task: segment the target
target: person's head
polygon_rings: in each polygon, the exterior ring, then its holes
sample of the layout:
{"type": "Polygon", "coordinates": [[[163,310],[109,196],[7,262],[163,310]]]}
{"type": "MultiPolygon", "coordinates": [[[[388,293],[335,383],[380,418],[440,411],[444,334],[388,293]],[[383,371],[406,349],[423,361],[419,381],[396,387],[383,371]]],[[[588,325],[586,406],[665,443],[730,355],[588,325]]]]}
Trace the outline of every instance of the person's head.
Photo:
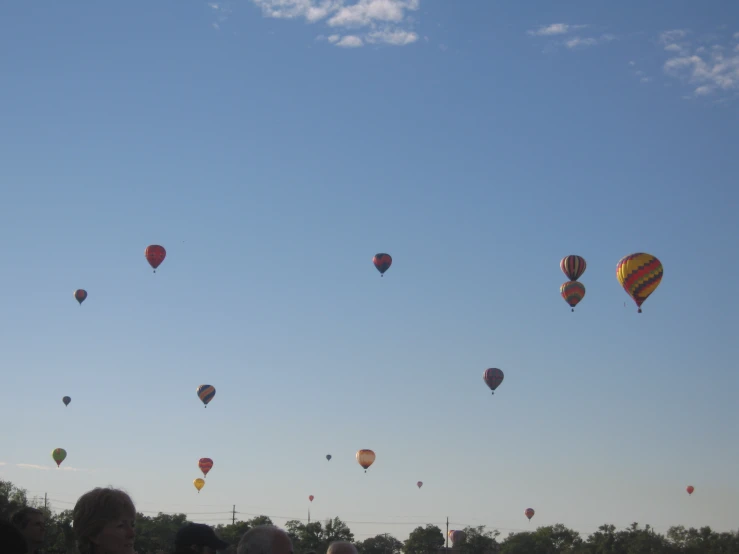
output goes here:
{"type": "Polygon", "coordinates": [[[215,554],[217,550],[224,550],[229,546],[228,543],[218,538],[213,529],[207,525],[188,522],[178,530],[175,539],[175,547],[178,552],[189,551],[199,554],[215,554]]]}
{"type": "Polygon", "coordinates": [[[252,528],[244,534],[239,542],[237,549],[237,554],[293,554],[293,548],[291,540],[286,532],[273,525],[261,525],[252,528]]]}
{"type": "Polygon", "coordinates": [[[335,541],[330,543],[326,554],[359,554],[356,548],[351,542],[343,541],[335,541]]]}
{"type": "Polygon", "coordinates": [[[136,512],[131,498],[121,490],[110,488],[96,488],[80,496],[73,510],[73,529],[77,542],[80,554],[134,554],[134,541],[135,533],[134,529],[136,512]]]}
{"type": "Polygon", "coordinates": [[[45,515],[41,510],[31,507],[25,507],[16,512],[11,519],[11,523],[21,532],[28,544],[30,550],[34,551],[42,545],[45,537],[45,515]]]}
{"type": "Polygon", "coordinates": [[[26,554],[28,551],[28,546],[23,534],[14,523],[4,521],[0,521],[0,544],[2,547],[2,552],[5,554],[26,554]]]}

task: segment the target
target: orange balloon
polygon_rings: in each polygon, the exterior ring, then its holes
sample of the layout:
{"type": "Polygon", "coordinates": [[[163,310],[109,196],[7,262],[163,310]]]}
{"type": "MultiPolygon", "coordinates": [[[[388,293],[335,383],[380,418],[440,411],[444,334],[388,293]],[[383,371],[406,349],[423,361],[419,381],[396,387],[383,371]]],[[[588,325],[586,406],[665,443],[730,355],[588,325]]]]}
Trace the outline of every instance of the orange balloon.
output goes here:
{"type": "Polygon", "coordinates": [[[356,452],[356,458],[359,464],[365,469],[365,473],[368,468],[374,463],[376,457],[374,451],[367,449],[362,449],[356,452]]]}

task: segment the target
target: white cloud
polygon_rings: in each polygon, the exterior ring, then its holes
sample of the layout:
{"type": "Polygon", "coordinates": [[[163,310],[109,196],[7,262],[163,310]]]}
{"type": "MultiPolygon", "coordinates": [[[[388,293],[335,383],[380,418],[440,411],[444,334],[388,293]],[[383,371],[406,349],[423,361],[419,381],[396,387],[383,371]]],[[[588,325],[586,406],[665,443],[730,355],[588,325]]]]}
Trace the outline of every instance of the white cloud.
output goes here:
{"type": "Polygon", "coordinates": [[[567,48],[572,49],[580,47],[585,47],[594,46],[605,42],[609,42],[615,40],[615,36],[610,34],[604,34],[597,38],[593,37],[589,37],[583,38],[578,36],[573,38],[566,41],[565,44],[567,48]]]}
{"type": "Polygon", "coordinates": [[[572,25],[564,23],[555,23],[548,25],[541,25],[538,29],[526,31],[531,36],[550,36],[566,34],[570,31],[587,27],[587,24],[579,25],[572,25]]]}
{"type": "Polygon", "coordinates": [[[74,471],[72,472],[81,471],[89,471],[85,469],[71,467],[69,466],[56,468],[52,466],[46,466],[42,465],[21,463],[16,463],[16,467],[24,469],[28,469],[43,470],[45,471],[53,469],[59,469],[63,471],[74,471]]]}
{"type": "Polygon", "coordinates": [[[737,40],[739,40],[739,32],[735,32],[737,33],[734,33],[733,38],[737,40]]]}
{"type": "Polygon", "coordinates": [[[210,2],[206,4],[212,10],[216,17],[216,21],[212,22],[211,25],[215,30],[220,30],[221,24],[225,22],[228,18],[231,11],[230,2],[210,2]]]}
{"type": "Polygon", "coordinates": [[[46,466],[31,464],[19,463],[15,465],[20,468],[26,469],[30,469],[47,470],[51,469],[50,467],[46,466]]]}
{"type": "Polygon", "coordinates": [[[697,96],[706,96],[721,92],[739,92],[739,54],[735,52],[724,54],[724,46],[715,43],[709,50],[699,48],[692,51],[683,52],[670,58],[664,62],[663,70],[666,75],[683,81],[695,87],[692,93],[697,96]]]}
{"type": "Polygon", "coordinates": [[[667,44],[674,43],[686,37],[689,31],[684,29],[675,29],[673,30],[665,31],[660,34],[660,40],[663,44],[667,44]]]}
{"type": "Polygon", "coordinates": [[[382,43],[392,45],[406,45],[418,41],[418,35],[412,31],[412,21],[410,13],[420,10],[420,0],[251,0],[259,7],[265,17],[288,19],[302,18],[311,23],[322,21],[331,28],[337,30],[341,29],[350,30],[351,34],[329,41],[337,46],[356,48],[366,43],[382,43]]]}
{"type": "Polygon", "coordinates": [[[335,44],[340,47],[350,48],[354,48],[363,46],[363,42],[362,39],[354,35],[346,35],[336,42],[335,44]]]}

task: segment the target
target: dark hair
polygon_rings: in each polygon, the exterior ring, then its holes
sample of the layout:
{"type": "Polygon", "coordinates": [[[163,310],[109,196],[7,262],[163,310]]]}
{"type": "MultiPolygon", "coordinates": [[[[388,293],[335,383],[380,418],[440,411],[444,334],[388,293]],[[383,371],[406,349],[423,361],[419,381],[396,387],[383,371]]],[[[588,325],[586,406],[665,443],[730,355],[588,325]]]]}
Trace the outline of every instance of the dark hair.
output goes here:
{"type": "Polygon", "coordinates": [[[26,554],[27,550],[27,545],[24,537],[15,525],[16,524],[6,521],[0,521],[0,545],[4,554],[26,554]]]}
{"type": "Polygon", "coordinates": [[[83,554],[89,554],[93,552],[91,538],[101,531],[108,522],[124,515],[134,519],[136,515],[134,504],[128,494],[121,490],[112,488],[102,488],[98,487],[82,495],[78,500],[73,510],[73,530],[76,537],[79,551],[83,554]]]}
{"type": "Polygon", "coordinates": [[[33,515],[39,515],[43,516],[44,514],[41,510],[36,508],[30,507],[24,507],[14,513],[11,519],[11,524],[20,529],[24,529],[28,525],[29,521],[33,515]]]}

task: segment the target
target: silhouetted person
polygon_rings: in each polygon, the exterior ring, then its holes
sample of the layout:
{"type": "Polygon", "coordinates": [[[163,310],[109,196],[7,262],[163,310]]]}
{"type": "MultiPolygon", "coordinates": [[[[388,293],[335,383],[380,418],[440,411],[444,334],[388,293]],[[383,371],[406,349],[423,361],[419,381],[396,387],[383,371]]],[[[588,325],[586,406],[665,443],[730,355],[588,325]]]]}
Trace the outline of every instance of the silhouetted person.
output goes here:
{"type": "Polygon", "coordinates": [[[251,529],[244,534],[239,542],[237,549],[237,554],[293,554],[293,546],[290,538],[286,532],[273,525],[260,525],[251,529]]]}
{"type": "Polygon", "coordinates": [[[0,551],[4,554],[27,554],[27,542],[20,530],[13,524],[7,521],[0,521],[0,551]]]}
{"type": "Polygon", "coordinates": [[[28,554],[35,554],[43,544],[45,537],[45,526],[46,518],[43,512],[37,508],[29,507],[25,507],[14,513],[11,519],[11,523],[21,532],[26,542],[28,554]]]}
{"type": "Polygon", "coordinates": [[[229,546],[228,543],[218,538],[213,529],[207,525],[188,522],[179,529],[175,538],[175,554],[215,554],[216,551],[223,551],[229,546]]]}

